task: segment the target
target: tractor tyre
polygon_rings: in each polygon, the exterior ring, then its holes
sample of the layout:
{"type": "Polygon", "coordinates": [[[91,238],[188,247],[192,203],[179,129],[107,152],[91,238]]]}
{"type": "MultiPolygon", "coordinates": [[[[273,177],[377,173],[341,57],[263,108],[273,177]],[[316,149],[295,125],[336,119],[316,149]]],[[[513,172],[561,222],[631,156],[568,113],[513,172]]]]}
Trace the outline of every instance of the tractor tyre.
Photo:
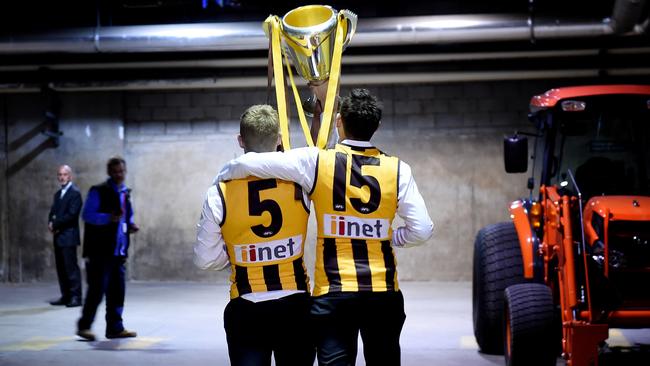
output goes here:
{"type": "Polygon", "coordinates": [[[557,361],[557,354],[558,334],[556,324],[555,309],[550,288],[543,284],[533,283],[525,283],[507,287],[505,294],[504,316],[505,320],[504,329],[505,336],[504,343],[506,366],[555,366],[557,361]]]}
{"type": "Polygon", "coordinates": [[[487,226],[480,230],[476,237],[474,247],[472,295],[473,305],[473,318],[474,334],[481,351],[488,354],[503,354],[503,297],[504,291],[508,286],[524,282],[522,256],[517,234],[513,222],[504,222],[487,226]]]}

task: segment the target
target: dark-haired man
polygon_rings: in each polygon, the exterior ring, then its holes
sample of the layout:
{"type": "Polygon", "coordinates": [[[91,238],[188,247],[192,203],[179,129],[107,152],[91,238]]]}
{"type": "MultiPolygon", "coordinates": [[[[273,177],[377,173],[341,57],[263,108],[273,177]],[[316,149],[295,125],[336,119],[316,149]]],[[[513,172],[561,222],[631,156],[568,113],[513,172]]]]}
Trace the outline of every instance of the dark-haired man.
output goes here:
{"type": "Polygon", "coordinates": [[[105,334],[107,338],[119,338],[136,337],[136,332],[125,330],[122,318],[125,294],[125,263],[128,255],[129,241],[129,234],[139,230],[133,221],[133,211],[130,199],[130,190],[124,183],[126,176],[126,161],[120,157],[113,157],[107,161],[107,173],[109,177],[106,181],[90,188],[82,215],[85,225],[83,256],[86,260],[88,289],[82,311],[82,315],[77,324],[78,328],[77,335],[87,340],[94,341],[96,336],[90,330],[102,298],[106,295],[106,329],[105,334]]]}
{"type": "MultiPolygon", "coordinates": [[[[225,269],[230,262],[231,299],[224,312],[224,322],[231,366],[257,366],[270,365],[272,356],[277,366],[290,366],[313,365],[314,345],[309,334],[309,282],[303,260],[304,247],[309,213],[309,199],[296,183],[273,179],[262,179],[249,177],[222,183],[217,182],[208,189],[198,226],[197,241],[194,246],[194,263],[202,269],[225,269]]],[[[278,113],[270,105],[253,105],[241,115],[238,140],[245,153],[275,151],[280,141],[278,113]]]]}
{"type": "Polygon", "coordinates": [[[433,227],[424,203],[407,164],[380,151],[369,142],[381,121],[381,109],[375,97],[364,89],[353,89],[349,96],[342,98],[336,125],[340,141],[334,149],[300,148],[281,153],[247,154],[228,163],[219,175],[218,180],[235,179],[250,175],[262,178],[277,178],[294,181],[308,191],[315,207],[318,221],[314,296],[311,311],[317,346],[319,365],[350,365],[355,363],[359,332],[364,343],[364,354],[367,365],[400,365],[399,337],[405,318],[403,298],[398,286],[396,264],[393,247],[403,247],[421,244],[431,236],[433,227]],[[404,226],[392,230],[391,226],[395,213],[404,219],[404,226]]]}

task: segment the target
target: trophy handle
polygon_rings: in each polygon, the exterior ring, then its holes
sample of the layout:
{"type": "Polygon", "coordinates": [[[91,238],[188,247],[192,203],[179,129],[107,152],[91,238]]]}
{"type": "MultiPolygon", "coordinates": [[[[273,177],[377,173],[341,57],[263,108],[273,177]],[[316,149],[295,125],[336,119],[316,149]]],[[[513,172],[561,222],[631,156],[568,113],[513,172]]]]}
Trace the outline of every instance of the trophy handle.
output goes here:
{"type": "Polygon", "coordinates": [[[356,30],[357,24],[357,20],[358,18],[356,14],[349,10],[342,10],[338,13],[348,22],[346,27],[347,33],[343,45],[344,49],[346,48],[354,34],[356,30]]]}

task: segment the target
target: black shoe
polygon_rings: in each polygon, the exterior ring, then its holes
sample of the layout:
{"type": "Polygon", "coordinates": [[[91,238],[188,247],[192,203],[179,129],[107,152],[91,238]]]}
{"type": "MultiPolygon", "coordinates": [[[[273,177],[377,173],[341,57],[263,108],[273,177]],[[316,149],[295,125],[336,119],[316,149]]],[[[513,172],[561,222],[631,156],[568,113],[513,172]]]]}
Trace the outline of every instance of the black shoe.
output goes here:
{"type": "Polygon", "coordinates": [[[53,301],[50,302],[51,305],[56,306],[60,306],[68,304],[69,301],[66,299],[62,297],[57,300],[53,301]]]}
{"type": "Polygon", "coordinates": [[[82,305],[80,299],[77,297],[73,297],[69,302],[64,305],[67,307],[78,307],[82,305]]]}

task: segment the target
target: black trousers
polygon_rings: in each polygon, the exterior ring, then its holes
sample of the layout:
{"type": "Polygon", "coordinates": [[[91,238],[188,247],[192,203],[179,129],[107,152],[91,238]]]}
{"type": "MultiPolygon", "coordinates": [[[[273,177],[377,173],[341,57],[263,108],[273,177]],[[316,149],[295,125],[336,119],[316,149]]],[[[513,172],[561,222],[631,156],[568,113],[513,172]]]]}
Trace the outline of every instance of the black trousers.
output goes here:
{"type": "Polygon", "coordinates": [[[106,257],[96,256],[89,257],[86,265],[88,288],[82,311],[82,316],[78,322],[78,329],[90,329],[95,317],[98,307],[106,294],[106,333],[118,333],[124,330],[122,315],[124,306],[125,292],[125,266],[126,258],[111,256],[106,257]]]}
{"type": "Polygon", "coordinates": [[[311,316],[316,340],[318,361],[319,365],[355,365],[357,350],[357,340],[360,332],[363,343],[366,366],[391,366],[400,365],[400,351],[399,338],[406,316],[404,312],[404,300],[401,292],[342,292],[323,295],[312,299],[311,316]]]}
{"type": "Polygon", "coordinates": [[[81,276],[78,264],[77,251],[77,246],[68,246],[62,247],[54,245],[54,250],[57,274],[62,298],[67,301],[73,298],[77,298],[81,300],[82,291],[81,286],[81,276]]]}
{"type": "Polygon", "coordinates": [[[310,301],[308,293],[299,293],[275,300],[270,300],[256,303],[240,298],[232,299],[225,308],[224,315],[224,323],[227,339],[230,361],[232,366],[270,366],[272,353],[277,366],[313,366],[315,350],[310,334],[309,319],[309,309],[310,301]]]}

